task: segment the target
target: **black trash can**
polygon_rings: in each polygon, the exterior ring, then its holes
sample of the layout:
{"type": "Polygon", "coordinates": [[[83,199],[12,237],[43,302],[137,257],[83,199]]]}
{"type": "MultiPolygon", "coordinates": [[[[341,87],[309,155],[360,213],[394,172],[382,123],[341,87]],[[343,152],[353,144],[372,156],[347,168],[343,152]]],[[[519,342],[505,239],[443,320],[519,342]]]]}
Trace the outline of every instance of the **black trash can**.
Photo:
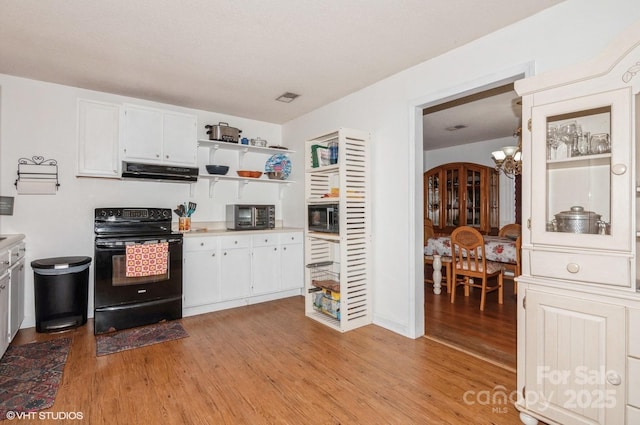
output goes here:
{"type": "Polygon", "coordinates": [[[56,332],[82,326],[87,322],[89,268],[92,258],[81,256],[60,257],[35,260],[30,263],[34,273],[36,332],[56,332]]]}

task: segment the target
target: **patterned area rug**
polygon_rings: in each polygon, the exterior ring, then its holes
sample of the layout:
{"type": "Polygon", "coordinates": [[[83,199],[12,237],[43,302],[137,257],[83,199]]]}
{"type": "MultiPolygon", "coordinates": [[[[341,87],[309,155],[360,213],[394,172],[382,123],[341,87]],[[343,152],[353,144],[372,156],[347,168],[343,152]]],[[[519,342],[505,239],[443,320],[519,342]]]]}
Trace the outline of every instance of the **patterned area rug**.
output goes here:
{"type": "Polygon", "coordinates": [[[142,347],[168,341],[184,338],[189,336],[180,323],[176,321],[171,321],[152,325],[119,331],[114,333],[96,336],[96,355],[101,356],[123,351],[142,347]]]}
{"type": "Polygon", "coordinates": [[[71,344],[72,338],[60,338],[50,340],[9,347],[0,361],[0,420],[7,418],[7,412],[30,412],[45,409],[53,405],[62,376],[71,344]]]}

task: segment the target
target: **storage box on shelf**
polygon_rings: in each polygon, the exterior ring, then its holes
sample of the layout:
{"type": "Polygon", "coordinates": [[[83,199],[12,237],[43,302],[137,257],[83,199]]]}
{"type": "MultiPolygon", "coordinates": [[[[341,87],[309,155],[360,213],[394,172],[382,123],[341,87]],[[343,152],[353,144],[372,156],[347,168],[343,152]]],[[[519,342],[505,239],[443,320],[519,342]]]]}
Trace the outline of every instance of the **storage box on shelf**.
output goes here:
{"type": "MultiPolygon", "coordinates": [[[[209,180],[209,196],[213,197],[214,188],[217,183],[223,181],[230,181],[238,183],[238,198],[241,198],[244,187],[248,184],[253,183],[280,185],[280,197],[282,194],[282,188],[292,183],[290,180],[270,179],[265,175],[260,178],[253,178],[241,177],[236,174],[236,170],[243,170],[244,159],[247,154],[263,156],[265,160],[272,155],[288,155],[296,152],[288,149],[262,147],[219,141],[202,139],[197,141],[199,146],[208,149],[208,164],[217,164],[216,160],[216,154],[220,151],[225,151],[236,152],[237,158],[233,161],[237,163],[237,168],[229,164],[232,171],[224,175],[200,173],[199,178],[209,180]]],[[[261,169],[255,171],[264,171],[264,165],[261,169]]]]}
{"type": "Polygon", "coordinates": [[[640,420],[640,392],[637,382],[639,353],[635,341],[639,327],[640,296],[636,279],[640,264],[638,260],[638,217],[634,215],[638,205],[637,173],[638,113],[640,106],[640,78],[637,74],[640,55],[640,25],[636,25],[604,53],[600,59],[568,69],[517,81],[514,88],[522,97],[523,125],[523,216],[529,224],[523,231],[522,274],[518,279],[518,326],[517,407],[524,423],[530,424],[539,419],[547,423],[596,424],[633,424],[640,420]]]}
{"type": "Polygon", "coordinates": [[[368,133],[349,129],[341,129],[335,132],[307,141],[305,145],[305,190],[306,206],[322,204],[338,204],[339,215],[339,232],[328,233],[310,230],[308,213],[305,220],[306,243],[305,248],[305,277],[306,315],[339,331],[347,331],[371,323],[371,303],[370,240],[371,236],[370,199],[370,145],[368,133]],[[330,145],[337,150],[337,160],[334,156],[334,165],[319,157],[321,151],[328,150],[330,145]]]}

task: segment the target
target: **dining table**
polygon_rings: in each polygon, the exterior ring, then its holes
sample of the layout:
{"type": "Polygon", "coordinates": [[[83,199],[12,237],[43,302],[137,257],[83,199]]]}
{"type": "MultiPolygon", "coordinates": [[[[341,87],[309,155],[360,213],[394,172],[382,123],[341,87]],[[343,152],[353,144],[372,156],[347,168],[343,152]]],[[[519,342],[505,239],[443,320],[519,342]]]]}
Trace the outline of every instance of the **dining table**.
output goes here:
{"type": "MultiPolygon", "coordinates": [[[[424,249],[424,256],[434,256],[433,271],[434,293],[438,295],[441,291],[441,279],[442,281],[441,267],[442,257],[450,257],[452,256],[450,235],[439,235],[428,239],[424,249]]],[[[508,237],[484,235],[485,251],[486,259],[489,261],[499,262],[509,264],[516,264],[516,240],[508,237]]]]}

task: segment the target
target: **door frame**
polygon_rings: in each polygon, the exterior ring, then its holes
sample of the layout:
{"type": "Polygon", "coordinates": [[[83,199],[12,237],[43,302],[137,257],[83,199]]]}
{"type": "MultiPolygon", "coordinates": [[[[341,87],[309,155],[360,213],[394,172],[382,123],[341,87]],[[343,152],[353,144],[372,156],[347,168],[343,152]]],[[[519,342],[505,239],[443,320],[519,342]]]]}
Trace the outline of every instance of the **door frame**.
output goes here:
{"type": "Polygon", "coordinates": [[[474,80],[431,93],[415,98],[409,102],[409,157],[413,159],[413,167],[409,167],[409,191],[415,195],[409,197],[409,215],[408,220],[411,234],[415,236],[409,247],[409,258],[414,258],[414,267],[409,269],[410,287],[410,297],[413,301],[410,305],[409,330],[412,337],[416,338],[424,335],[425,331],[424,291],[423,224],[423,168],[424,160],[422,115],[423,109],[461,98],[507,84],[534,75],[535,65],[534,60],[513,67],[497,71],[474,80]]]}

